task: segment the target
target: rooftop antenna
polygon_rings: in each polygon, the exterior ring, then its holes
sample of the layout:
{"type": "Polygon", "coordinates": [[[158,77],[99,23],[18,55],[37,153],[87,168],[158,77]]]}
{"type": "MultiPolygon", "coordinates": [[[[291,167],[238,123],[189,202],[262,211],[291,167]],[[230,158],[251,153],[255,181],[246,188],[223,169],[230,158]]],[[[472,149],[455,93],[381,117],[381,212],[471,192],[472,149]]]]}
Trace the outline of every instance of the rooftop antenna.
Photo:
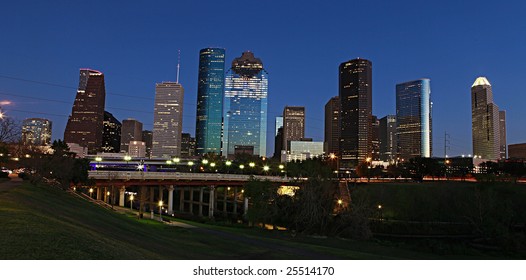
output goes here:
{"type": "Polygon", "coordinates": [[[180,65],[180,50],[178,50],[178,59],[177,70],[176,83],[179,83],[179,79],[180,65]]]}

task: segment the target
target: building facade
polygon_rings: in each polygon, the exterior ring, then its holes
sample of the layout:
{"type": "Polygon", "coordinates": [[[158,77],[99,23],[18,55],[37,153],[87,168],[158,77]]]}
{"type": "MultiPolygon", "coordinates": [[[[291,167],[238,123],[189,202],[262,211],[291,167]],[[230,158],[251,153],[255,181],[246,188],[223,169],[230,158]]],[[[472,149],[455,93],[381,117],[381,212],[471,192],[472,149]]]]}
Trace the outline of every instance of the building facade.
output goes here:
{"type": "Polygon", "coordinates": [[[221,154],[223,115],[223,109],[225,66],[225,50],[220,48],[205,48],[200,51],[199,60],[198,89],[196,123],[196,151],[198,155],[203,155],[209,153],[221,154]]]}
{"type": "Polygon", "coordinates": [[[282,147],[289,151],[290,149],[290,141],[298,141],[305,137],[305,107],[301,106],[285,106],[283,113],[283,142],[282,147]]]}
{"type": "Polygon", "coordinates": [[[75,143],[82,147],[88,148],[88,153],[93,154],[101,150],[103,134],[103,126],[105,102],[105,85],[103,73],[95,70],[87,69],[80,69],[79,84],[74,103],[72,108],[72,112],[68,119],[64,134],[64,141],[67,143],[75,143]]]}
{"type": "Polygon", "coordinates": [[[507,147],[506,126],[506,111],[499,111],[499,134],[500,154],[500,159],[506,159],[507,157],[507,147]]]}
{"type": "Polygon", "coordinates": [[[308,159],[317,157],[321,157],[325,154],[323,149],[324,143],[320,141],[319,142],[313,141],[290,141],[290,150],[285,153],[281,154],[281,162],[288,162],[296,160],[302,161],[308,159]]]}
{"type": "Polygon", "coordinates": [[[52,123],[50,120],[39,118],[31,118],[25,119],[22,123],[22,142],[24,145],[35,146],[51,146],[52,127],[52,123]]]}
{"type": "Polygon", "coordinates": [[[379,131],[380,153],[380,161],[393,162],[397,159],[397,152],[396,129],[396,115],[387,115],[379,120],[379,131]]]}
{"type": "Polygon", "coordinates": [[[472,135],[473,149],[473,155],[488,160],[496,160],[500,158],[500,145],[499,108],[493,101],[493,96],[491,84],[489,82],[485,77],[478,77],[475,81],[471,88],[472,135]]]}
{"type": "Polygon", "coordinates": [[[344,168],[354,167],[370,158],[372,153],[372,63],[365,59],[358,58],[340,64],[339,69],[339,88],[340,110],[340,140],[339,144],[340,166],[344,168]]]}
{"type": "Polygon", "coordinates": [[[129,153],[129,143],[132,141],[142,141],[143,124],[137,120],[131,119],[122,120],[121,135],[120,152],[129,153]]]}
{"type": "Polygon", "coordinates": [[[255,57],[253,53],[246,51],[241,56],[233,60],[232,66],[228,72],[225,82],[224,119],[223,152],[223,156],[231,157],[235,154],[236,146],[242,147],[244,151],[250,150],[246,147],[252,147],[253,155],[266,156],[267,110],[268,80],[268,74],[264,68],[261,60],[255,57]]]}
{"type": "Polygon", "coordinates": [[[147,130],[143,130],[145,131],[142,131],[142,141],[145,142],[145,149],[146,147],[145,157],[150,158],[151,156],[152,143],[153,139],[153,135],[152,131],[147,130]]]}
{"type": "Polygon", "coordinates": [[[144,158],[146,155],[146,147],[145,142],[141,141],[130,141],[128,147],[128,155],[132,157],[133,158],[144,158]]]}
{"type": "Polygon", "coordinates": [[[339,97],[332,97],[325,105],[325,115],[324,138],[324,150],[327,155],[333,154],[338,156],[339,152],[339,141],[340,133],[339,124],[340,104],[339,97]]]}
{"type": "Polygon", "coordinates": [[[104,113],[103,130],[104,128],[103,135],[103,139],[102,152],[107,153],[119,153],[121,144],[121,123],[109,112],[105,111],[104,113]]]}
{"type": "Polygon", "coordinates": [[[190,158],[196,155],[196,139],[193,137],[191,137],[190,133],[182,133],[181,158],[190,158]]]}
{"type": "Polygon", "coordinates": [[[432,157],[432,133],[431,98],[430,79],[418,79],[420,80],[410,81],[396,85],[396,105],[397,153],[399,158],[406,160],[416,157],[432,157]]]}
{"type": "Polygon", "coordinates": [[[508,145],[508,158],[512,159],[525,160],[526,160],[526,143],[520,143],[516,144],[512,144],[508,145]]]}
{"type": "Polygon", "coordinates": [[[152,147],[151,156],[154,158],[168,158],[179,157],[181,152],[181,139],[183,120],[183,112],[184,90],[181,84],[174,82],[163,82],[156,84],[156,91],[154,109],[154,120],[152,136],[152,147]]]}

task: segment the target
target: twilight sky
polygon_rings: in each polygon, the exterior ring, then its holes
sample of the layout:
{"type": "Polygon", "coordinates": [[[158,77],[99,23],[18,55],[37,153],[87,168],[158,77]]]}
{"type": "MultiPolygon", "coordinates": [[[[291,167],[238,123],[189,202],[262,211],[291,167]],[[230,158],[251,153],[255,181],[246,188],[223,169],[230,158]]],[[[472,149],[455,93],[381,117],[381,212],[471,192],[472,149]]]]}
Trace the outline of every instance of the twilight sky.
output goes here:
{"type": "Polygon", "coordinates": [[[267,155],[273,153],[274,117],[281,115],[284,105],[306,106],[306,136],[323,142],[324,104],[338,93],[338,65],[359,56],[373,62],[373,114],[379,117],[395,113],[395,84],[421,78],[430,78],[433,104],[433,155],[444,156],[444,131],[450,135],[450,155],[472,154],[470,87],[477,76],[486,76],[493,86],[494,100],[501,109],[507,111],[508,144],[525,142],[526,98],[523,85],[526,78],[526,1],[419,1],[188,1],[3,1],[0,10],[0,100],[12,101],[11,105],[1,105],[3,111],[20,120],[31,117],[47,118],[53,121],[53,139],[62,139],[78,83],[79,68],[91,68],[104,72],[106,84],[106,109],[119,119],[134,118],[144,123],[145,129],[151,129],[153,121],[153,101],[156,82],[175,80],[178,48],[181,52],[180,82],[185,88],[183,131],[195,135],[198,59],[199,49],[206,47],[222,47],[226,49],[227,69],[234,58],[249,50],[262,60],[269,76],[267,155]]]}

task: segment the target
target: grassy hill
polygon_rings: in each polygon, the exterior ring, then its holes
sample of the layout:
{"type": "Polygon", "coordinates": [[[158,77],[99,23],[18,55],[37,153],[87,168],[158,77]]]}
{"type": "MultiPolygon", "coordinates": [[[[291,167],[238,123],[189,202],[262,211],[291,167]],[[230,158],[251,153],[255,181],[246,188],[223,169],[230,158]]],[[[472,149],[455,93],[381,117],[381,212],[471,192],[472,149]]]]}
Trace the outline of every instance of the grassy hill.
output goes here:
{"type": "Polygon", "coordinates": [[[287,232],[272,232],[259,229],[197,224],[197,228],[190,229],[170,226],[146,219],[140,220],[133,216],[119,213],[99,207],[56,188],[41,186],[33,186],[26,182],[20,186],[0,192],[0,222],[2,233],[0,240],[0,259],[431,259],[454,258],[488,258],[488,256],[477,253],[471,256],[430,254],[422,251],[384,242],[343,240],[334,238],[316,238],[304,236],[291,237],[287,232]]]}

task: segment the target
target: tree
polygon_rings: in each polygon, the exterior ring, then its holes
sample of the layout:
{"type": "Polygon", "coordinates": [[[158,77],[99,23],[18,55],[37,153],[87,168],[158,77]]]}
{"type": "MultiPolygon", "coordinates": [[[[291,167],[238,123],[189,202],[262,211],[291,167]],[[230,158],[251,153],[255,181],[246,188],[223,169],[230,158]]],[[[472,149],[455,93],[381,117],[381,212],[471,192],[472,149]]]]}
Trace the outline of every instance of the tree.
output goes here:
{"type": "Polygon", "coordinates": [[[21,135],[21,127],[19,123],[13,119],[9,117],[2,117],[4,118],[0,118],[0,142],[2,143],[6,143],[15,142],[21,135]]]}

